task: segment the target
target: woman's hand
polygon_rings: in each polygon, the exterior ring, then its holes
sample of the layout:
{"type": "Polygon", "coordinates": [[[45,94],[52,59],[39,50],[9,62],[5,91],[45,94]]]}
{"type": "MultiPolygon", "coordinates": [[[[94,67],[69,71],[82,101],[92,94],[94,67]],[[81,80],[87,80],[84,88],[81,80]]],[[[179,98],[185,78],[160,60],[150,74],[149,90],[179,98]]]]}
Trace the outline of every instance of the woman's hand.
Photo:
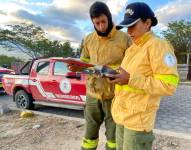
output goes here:
{"type": "Polygon", "coordinates": [[[111,79],[112,78],[114,79],[110,80],[110,83],[114,83],[122,85],[127,84],[128,84],[130,76],[130,74],[122,68],[120,66],[118,70],[117,70],[119,73],[120,74],[112,75],[111,79]]]}

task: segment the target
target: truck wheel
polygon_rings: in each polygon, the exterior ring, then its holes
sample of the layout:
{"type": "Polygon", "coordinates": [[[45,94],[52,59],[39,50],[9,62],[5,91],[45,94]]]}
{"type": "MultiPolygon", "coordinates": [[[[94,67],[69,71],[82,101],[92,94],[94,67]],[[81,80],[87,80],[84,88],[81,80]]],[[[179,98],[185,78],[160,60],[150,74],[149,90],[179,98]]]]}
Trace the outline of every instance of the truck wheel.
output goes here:
{"type": "Polygon", "coordinates": [[[33,109],[34,107],[33,101],[32,97],[23,90],[20,90],[16,92],[14,96],[17,108],[28,109],[33,109]]]}

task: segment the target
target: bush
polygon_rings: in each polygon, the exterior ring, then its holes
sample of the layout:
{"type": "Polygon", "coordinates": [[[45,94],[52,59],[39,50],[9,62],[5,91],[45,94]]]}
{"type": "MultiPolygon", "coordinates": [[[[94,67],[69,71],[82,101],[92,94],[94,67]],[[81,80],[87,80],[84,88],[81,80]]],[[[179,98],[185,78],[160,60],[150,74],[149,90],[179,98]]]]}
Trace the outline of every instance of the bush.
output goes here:
{"type": "Polygon", "coordinates": [[[9,57],[4,55],[0,55],[0,66],[4,66],[2,65],[5,64],[9,67],[7,68],[11,68],[12,61],[13,62],[23,62],[23,61],[17,58],[13,57],[9,57]]]}

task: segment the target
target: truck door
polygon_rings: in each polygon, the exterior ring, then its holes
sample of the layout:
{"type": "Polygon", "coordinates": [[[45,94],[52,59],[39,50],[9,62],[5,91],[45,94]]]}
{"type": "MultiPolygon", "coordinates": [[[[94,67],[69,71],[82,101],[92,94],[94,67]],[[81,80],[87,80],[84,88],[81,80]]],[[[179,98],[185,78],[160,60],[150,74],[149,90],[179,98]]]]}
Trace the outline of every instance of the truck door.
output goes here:
{"type": "Polygon", "coordinates": [[[67,66],[64,62],[60,61],[55,61],[54,66],[52,72],[51,83],[50,83],[52,88],[51,88],[49,92],[52,93],[55,97],[54,101],[61,102],[69,104],[84,104],[84,97],[86,89],[85,86],[85,79],[81,77],[81,74],[76,74],[76,76],[74,72],[74,76],[67,77],[68,72],[70,72],[67,67],[67,66]]]}
{"type": "Polygon", "coordinates": [[[30,85],[30,89],[32,93],[34,99],[39,100],[48,100],[48,98],[49,96],[47,92],[50,87],[49,88],[50,80],[49,76],[50,70],[50,62],[48,61],[42,61],[38,62],[35,62],[35,64],[36,68],[32,68],[31,70],[30,81],[29,80],[30,85]]]}

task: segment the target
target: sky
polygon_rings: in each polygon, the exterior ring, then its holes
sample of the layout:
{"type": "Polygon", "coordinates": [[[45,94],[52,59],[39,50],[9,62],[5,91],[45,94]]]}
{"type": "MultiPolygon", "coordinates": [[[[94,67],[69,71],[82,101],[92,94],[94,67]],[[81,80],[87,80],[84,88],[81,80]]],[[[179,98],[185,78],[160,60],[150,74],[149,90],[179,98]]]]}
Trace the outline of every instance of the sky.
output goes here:
{"type": "MultiPolygon", "coordinates": [[[[94,30],[91,20],[89,16],[89,9],[91,5],[96,0],[0,0],[0,27],[4,28],[8,24],[31,23],[41,27],[45,31],[48,38],[52,40],[66,41],[70,41],[74,47],[77,47],[83,38],[88,34],[94,30]]],[[[133,2],[139,1],[147,3],[152,9],[154,11],[159,23],[154,29],[155,32],[160,34],[161,30],[166,30],[169,22],[176,21],[183,19],[191,19],[191,0],[99,0],[106,3],[109,7],[113,17],[113,21],[116,25],[122,21],[125,10],[126,5],[133,2]]]]}

